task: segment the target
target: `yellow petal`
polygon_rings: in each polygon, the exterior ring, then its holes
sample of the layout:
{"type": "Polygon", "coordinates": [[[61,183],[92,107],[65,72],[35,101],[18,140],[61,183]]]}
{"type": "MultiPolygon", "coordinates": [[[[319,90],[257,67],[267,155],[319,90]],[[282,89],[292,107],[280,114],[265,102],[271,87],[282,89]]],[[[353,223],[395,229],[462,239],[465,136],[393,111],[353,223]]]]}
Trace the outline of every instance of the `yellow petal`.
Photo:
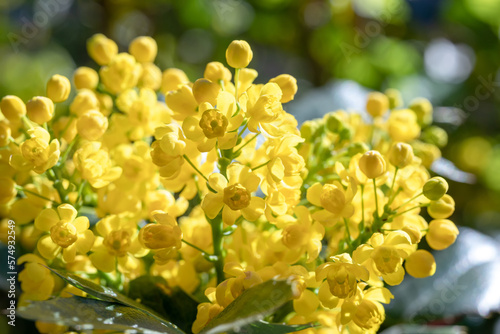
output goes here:
{"type": "Polygon", "coordinates": [[[237,210],[235,211],[231,209],[227,206],[224,206],[222,214],[223,223],[229,226],[233,225],[238,218],[239,218],[241,214],[240,210],[237,210]]]}
{"type": "Polygon", "coordinates": [[[89,256],[89,257],[93,265],[99,270],[106,272],[111,272],[115,270],[116,257],[115,257],[111,255],[106,251],[101,251],[93,253],[89,256]]]}
{"type": "Polygon", "coordinates": [[[81,217],[77,217],[72,223],[73,226],[75,226],[77,233],[81,233],[88,229],[89,227],[89,219],[85,216],[79,216],[81,217]]]}
{"type": "Polygon", "coordinates": [[[315,183],[315,184],[308,188],[306,197],[308,201],[312,204],[316,206],[321,207],[321,203],[320,198],[323,186],[319,183],[315,183]]]}
{"type": "Polygon", "coordinates": [[[90,251],[94,243],[95,237],[92,231],[90,230],[85,230],[84,232],[79,234],[78,237],[77,241],[75,242],[78,253],[85,254],[90,251]]]}
{"type": "Polygon", "coordinates": [[[196,117],[192,116],[189,116],[184,120],[182,124],[182,128],[186,137],[187,138],[196,142],[200,141],[204,136],[204,135],[203,131],[199,125],[200,120],[196,117]]]}
{"type": "Polygon", "coordinates": [[[249,221],[254,221],[258,219],[264,212],[265,206],[265,202],[263,198],[253,196],[251,199],[249,206],[241,210],[241,212],[244,218],[249,221]]]}
{"type": "Polygon", "coordinates": [[[202,202],[201,206],[206,215],[211,219],[215,218],[217,216],[224,205],[223,200],[223,193],[217,193],[217,194],[209,192],[204,198],[202,202]]]}
{"type": "Polygon", "coordinates": [[[64,222],[71,222],[75,219],[77,215],[77,211],[72,205],[68,204],[63,204],[59,206],[58,205],[57,211],[61,220],[64,222]]]}
{"type": "Polygon", "coordinates": [[[209,176],[209,182],[208,182],[211,188],[213,189],[218,193],[219,193],[223,192],[224,188],[226,188],[228,183],[226,179],[222,174],[218,173],[214,173],[209,176]]]}
{"type": "Polygon", "coordinates": [[[74,261],[76,255],[77,249],[75,244],[73,244],[68,247],[64,249],[63,248],[62,254],[63,252],[63,259],[66,263],[70,263],[74,261]]]}
{"type": "Polygon", "coordinates": [[[382,287],[383,288],[372,288],[370,289],[365,293],[364,298],[377,301],[382,303],[389,304],[392,298],[393,299],[395,298],[394,297],[390,291],[386,288],[382,287]]]}
{"type": "Polygon", "coordinates": [[[405,271],[403,267],[401,265],[399,269],[395,272],[390,274],[382,275],[383,278],[386,283],[392,286],[400,284],[403,280],[404,279],[405,271]]]}
{"type": "Polygon", "coordinates": [[[36,228],[42,231],[49,231],[51,227],[58,223],[60,219],[56,211],[52,209],[48,208],[41,211],[37,218],[36,218],[34,223],[36,228]]]}
{"type": "Polygon", "coordinates": [[[44,235],[46,236],[41,237],[38,242],[37,244],[37,248],[40,253],[44,258],[49,259],[54,259],[57,255],[60,252],[61,248],[60,246],[54,243],[49,235],[44,235]]]}

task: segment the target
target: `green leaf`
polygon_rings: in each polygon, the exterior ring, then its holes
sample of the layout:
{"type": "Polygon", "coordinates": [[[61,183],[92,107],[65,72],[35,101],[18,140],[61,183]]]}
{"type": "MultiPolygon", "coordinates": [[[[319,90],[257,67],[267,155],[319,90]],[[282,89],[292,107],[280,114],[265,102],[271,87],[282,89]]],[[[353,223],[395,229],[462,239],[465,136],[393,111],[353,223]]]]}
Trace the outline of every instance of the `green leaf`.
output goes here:
{"type": "Polygon", "coordinates": [[[99,329],[122,331],[131,329],[151,333],[168,333],[175,334],[184,332],[173,329],[149,315],[137,309],[117,303],[76,296],[68,298],[62,298],[60,297],[44,301],[35,301],[25,306],[22,306],[17,309],[18,314],[22,317],[32,320],[61,324],[73,327],[78,330],[99,329]]]}
{"type": "Polygon", "coordinates": [[[154,276],[144,275],[131,281],[129,285],[129,297],[135,300],[140,299],[142,303],[178,326],[184,331],[189,332],[193,323],[196,319],[198,303],[189,295],[182,290],[178,288],[171,289],[165,280],[160,276],[154,276]]]}
{"type": "Polygon", "coordinates": [[[282,324],[270,323],[263,321],[258,321],[245,326],[238,330],[234,330],[227,333],[232,334],[258,334],[262,333],[271,334],[285,334],[299,331],[307,329],[315,326],[314,324],[294,325],[288,325],[282,324]]]}
{"type": "Polygon", "coordinates": [[[171,323],[146,306],[131,299],[109,287],[104,287],[95,283],[68,272],[48,267],[46,267],[68,283],[93,296],[104,301],[120,303],[132,307],[141,311],[161,322],[169,328],[171,333],[184,333],[176,327],[178,326],[171,323]]]}
{"type": "Polygon", "coordinates": [[[292,298],[292,286],[290,282],[286,281],[270,280],[246,290],[223,310],[220,314],[210,321],[204,329],[202,333],[207,334],[212,334],[242,329],[246,325],[258,322],[272,313],[292,298]]]}

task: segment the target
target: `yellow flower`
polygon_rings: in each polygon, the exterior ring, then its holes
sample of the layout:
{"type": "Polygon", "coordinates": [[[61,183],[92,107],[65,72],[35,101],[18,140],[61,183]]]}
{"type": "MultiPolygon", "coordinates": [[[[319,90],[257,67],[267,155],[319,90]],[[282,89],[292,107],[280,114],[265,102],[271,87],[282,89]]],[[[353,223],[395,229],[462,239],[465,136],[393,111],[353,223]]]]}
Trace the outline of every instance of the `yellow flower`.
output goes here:
{"type": "Polygon", "coordinates": [[[142,72],[142,68],[140,64],[136,62],[135,58],[129,54],[125,53],[120,53],[113,58],[108,65],[101,68],[100,71],[101,80],[105,87],[113,94],[118,94],[137,85],[139,79],[142,72]]]}
{"type": "Polygon", "coordinates": [[[240,40],[233,40],[230,44],[226,50],[226,59],[228,64],[232,67],[238,69],[247,67],[251,61],[253,57],[253,53],[250,46],[246,41],[240,40]]]}
{"type": "Polygon", "coordinates": [[[374,233],[367,243],[361,245],[354,251],[353,256],[354,262],[361,264],[367,268],[370,272],[370,284],[375,283],[380,275],[388,285],[396,285],[400,284],[404,277],[405,271],[402,265],[403,261],[414,251],[414,247],[412,246],[410,237],[406,232],[400,231],[392,231],[385,237],[380,233],[374,233]]]}
{"type": "Polygon", "coordinates": [[[98,84],[99,80],[98,73],[94,69],[87,67],[80,67],[74,72],[73,79],[76,89],[80,90],[81,89],[87,89],[92,90],[96,88],[98,84]]]}
{"type": "Polygon", "coordinates": [[[10,159],[10,165],[15,168],[20,170],[33,169],[36,173],[41,174],[56,164],[60,156],[59,143],[57,139],[50,140],[50,134],[44,129],[40,127],[36,127],[28,130],[30,138],[25,141],[19,146],[20,154],[13,154],[10,159]]]}
{"type": "Polygon", "coordinates": [[[269,80],[269,82],[278,84],[282,92],[282,97],[280,101],[282,103],[286,103],[294,99],[294,97],[298,89],[297,85],[297,81],[293,76],[286,74],[282,74],[278,76],[269,80]]]}
{"type": "Polygon", "coordinates": [[[219,214],[222,208],[222,218],[225,225],[233,225],[238,217],[241,215],[246,219],[250,221],[254,221],[260,217],[264,211],[265,206],[265,202],[262,198],[250,195],[259,187],[260,179],[248,167],[233,162],[227,169],[227,180],[221,173],[214,173],[210,175],[208,184],[216,193],[210,192],[203,198],[202,207],[209,219],[213,219],[219,214]]]}
{"type": "Polygon", "coordinates": [[[388,121],[388,132],[391,137],[394,141],[408,142],[416,138],[420,135],[420,127],[417,122],[417,118],[414,112],[408,109],[401,109],[397,110],[391,111],[388,121]]]}
{"type": "Polygon", "coordinates": [[[204,78],[216,83],[219,83],[219,81],[222,81],[224,85],[228,85],[232,77],[231,73],[222,63],[218,62],[211,62],[206,65],[206,67],[204,73],[204,78]]]}
{"type": "MultiPolygon", "coordinates": [[[[326,283],[332,296],[343,299],[352,297],[356,294],[358,281],[368,281],[369,277],[368,270],[359,264],[353,264],[351,258],[347,252],[339,255],[331,257],[332,262],[326,262],[316,268],[316,281],[322,281],[326,279],[325,283],[326,283]]],[[[324,299],[326,304],[331,304],[331,297],[323,294],[320,298],[324,299]]]]}
{"type": "Polygon", "coordinates": [[[115,42],[108,38],[102,34],[94,34],[87,42],[87,50],[91,58],[95,61],[100,65],[106,65],[115,57],[118,52],[118,47],[115,42]]]}
{"type": "Polygon", "coordinates": [[[179,121],[183,121],[187,117],[196,115],[197,111],[198,103],[194,97],[192,89],[189,84],[181,85],[175,90],[168,91],[165,96],[165,101],[167,105],[174,113],[173,118],[179,121]]]}
{"type": "Polygon", "coordinates": [[[186,74],[182,70],[175,68],[171,68],[164,71],[162,75],[162,81],[160,90],[163,94],[167,95],[168,92],[177,90],[181,86],[189,83],[189,80],[186,74]]]}
{"type": "Polygon", "coordinates": [[[22,256],[17,260],[18,265],[25,264],[23,269],[19,274],[18,279],[21,285],[21,289],[23,293],[21,297],[21,302],[26,301],[34,300],[36,301],[49,299],[52,294],[54,288],[55,282],[50,270],[44,266],[47,265],[45,261],[37,255],[29,253],[22,256]]]}
{"type": "Polygon", "coordinates": [[[26,106],[22,100],[18,97],[13,95],[8,95],[3,97],[0,103],[0,109],[5,118],[12,122],[21,119],[22,116],[26,115],[26,106]]]}
{"type": "Polygon", "coordinates": [[[276,121],[281,116],[283,116],[284,112],[281,104],[282,92],[279,86],[275,83],[268,83],[265,85],[253,85],[247,90],[248,98],[246,105],[246,111],[248,119],[248,129],[253,132],[258,132],[258,128],[263,127],[265,131],[270,129],[266,124],[276,121]]]}
{"type": "Polygon", "coordinates": [[[154,164],[160,167],[159,172],[162,177],[172,178],[181,172],[181,167],[184,163],[183,155],[186,147],[186,143],[183,135],[181,129],[172,124],[155,128],[155,138],[158,139],[151,144],[151,156],[154,164]]]}
{"type": "Polygon", "coordinates": [[[140,36],[131,41],[129,47],[129,51],[131,55],[135,57],[137,61],[142,63],[153,62],[157,54],[158,47],[156,41],[152,38],[148,36],[140,36]]]}
{"type": "Polygon", "coordinates": [[[141,228],[139,235],[139,240],[144,247],[155,251],[154,259],[159,265],[164,264],[171,258],[172,252],[176,252],[182,245],[181,241],[183,236],[182,232],[175,219],[167,213],[163,211],[157,210],[152,213],[153,218],[158,224],[150,223],[141,228]]]}
{"type": "Polygon", "coordinates": [[[429,224],[429,229],[426,235],[427,242],[432,249],[438,250],[442,250],[447,248],[454,243],[459,233],[459,231],[455,224],[451,221],[447,219],[434,219],[429,224]]]}
{"type": "Polygon", "coordinates": [[[73,262],[77,253],[86,254],[92,247],[94,240],[94,235],[89,229],[89,220],[86,216],[77,217],[78,212],[69,204],[61,204],[56,210],[49,208],[42,211],[35,220],[35,227],[40,230],[49,232],[49,234],[41,237],[37,244],[37,248],[41,255],[47,259],[53,259],[62,251],[64,262],[73,262]]]}
{"type": "Polygon", "coordinates": [[[81,137],[90,141],[94,141],[97,140],[104,134],[108,127],[108,119],[100,111],[94,110],[89,110],[79,116],[76,124],[78,133],[81,137]]]}
{"type": "Polygon", "coordinates": [[[47,94],[48,98],[55,102],[62,102],[66,100],[69,96],[71,89],[71,85],[69,79],[64,76],[59,75],[55,74],[57,75],[52,76],[50,80],[48,81],[47,86],[47,94]]]}
{"type": "Polygon", "coordinates": [[[36,96],[26,103],[27,113],[29,119],[41,125],[51,120],[54,115],[54,104],[52,100],[46,97],[36,96]]]}
{"type": "Polygon", "coordinates": [[[107,151],[101,149],[101,143],[97,142],[87,142],[79,149],[74,154],[73,159],[76,168],[81,174],[82,178],[86,180],[95,188],[101,188],[106,186],[111,182],[120,177],[122,170],[120,167],[113,167],[112,162],[107,151]]]}
{"type": "Polygon", "coordinates": [[[191,329],[193,333],[197,334],[214,318],[225,308],[217,304],[214,304],[206,302],[204,303],[200,303],[197,308],[197,313],[196,320],[194,321],[191,329]]]}
{"type": "Polygon", "coordinates": [[[346,190],[337,180],[332,184],[328,184],[322,185],[318,183],[313,184],[307,191],[307,200],[312,204],[322,209],[313,213],[313,218],[324,224],[327,226],[331,226],[342,218],[350,218],[354,213],[354,207],[352,202],[357,190],[356,182],[352,179],[346,190]]]}
{"type": "Polygon", "coordinates": [[[423,278],[428,277],[434,275],[436,269],[436,265],[435,260],[432,254],[425,250],[420,249],[411,254],[405,261],[405,267],[407,272],[412,276],[418,278],[423,278]]]}
{"type": "Polygon", "coordinates": [[[5,204],[9,202],[16,197],[17,193],[15,186],[16,186],[15,182],[10,178],[6,177],[0,177],[0,204],[5,204]]]}
{"type": "Polygon", "coordinates": [[[71,113],[77,116],[81,115],[87,111],[92,110],[98,110],[100,105],[96,95],[94,92],[88,89],[81,89],[75,97],[70,105],[70,109],[71,113]]]}
{"type": "Polygon", "coordinates": [[[138,258],[142,257],[148,254],[149,250],[142,247],[139,241],[137,227],[134,220],[126,215],[110,215],[99,221],[96,225],[96,229],[100,236],[96,240],[92,249],[93,253],[89,257],[95,267],[99,270],[106,272],[110,272],[114,271],[117,265],[119,270],[127,273],[136,270],[139,266],[140,262],[138,258]]]}
{"type": "Polygon", "coordinates": [[[153,63],[142,63],[142,73],[138,83],[138,87],[143,88],[148,88],[156,91],[160,89],[162,81],[162,73],[159,67],[158,67],[153,63]]]}
{"type": "MultiPolygon", "coordinates": [[[[38,188],[33,184],[29,184],[22,186],[30,192],[25,192],[26,198],[18,199],[11,205],[10,216],[19,225],[28,223],[33,221],[44,208],[50,204],[50,202],[34,194],[38,194],[48,199],[59,200],[59,196],[50,181],[45,181],[38,188]]],[[[5,189],[3,185],[1,189],[5,189]]]]}
{"type": "Polygon", "coordinates": [[[368,95],[366,106],[366,110],[373,118],[382,116],[386,113],[389,108],[389,101],[388,97],[384,94],[377,92],[373,92],[368,95]]]}

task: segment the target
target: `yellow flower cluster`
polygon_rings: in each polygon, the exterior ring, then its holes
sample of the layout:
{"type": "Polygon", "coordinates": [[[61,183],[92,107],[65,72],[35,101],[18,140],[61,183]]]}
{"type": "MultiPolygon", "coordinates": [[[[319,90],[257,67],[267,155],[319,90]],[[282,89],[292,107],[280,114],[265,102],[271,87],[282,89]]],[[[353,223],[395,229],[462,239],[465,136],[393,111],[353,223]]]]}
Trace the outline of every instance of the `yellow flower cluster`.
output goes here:
{"type": "Polygon", "coordinates": [[[79,67],[74,74],[72,91],[69,79],[57,74],[48,80],[46,96],[37,96],[26,103],[15,96],[4,96],[1,101],[0,137],[3,145],[0,154],[0,210],[4,226],[8,217],[19,224],[20,241],[29,252],[18,260],[25,265],[19,277],[25,300],[41,300],[63,293],[62,285],[41,264],[67,269],[91,279],[97,271],[107,284],[121,289],[139,275],[162,275],[171,287],[179,287],[189,294],[207,295],[209,302],[201,303],[192,329],[196,334],[245,290],[271,279],[287,279],[294,282],[293,310],[282,320],[292,325],[319,321],[322,327],[309,329],[305,333],[328,332],[375,333],[385,318],[384,304],[394,298],[384,284],[399,285],[407,273],[420,279],[434,274],[436,267],[432,254],[417,246],[424,237],[433,250],[445,249],[455,241],[459,229],[449,220],[455,205],[444,178],[430,176],[427,167],[441,155],[438,147],[419,138],[422,130],[432,122],[432,106],[426,99],[417,99],[404,109],[397,90],[369,94],[366,109],[371,119],[366,122],[360,114],[337,111],[304,123],[299,130],[297,120],[285,111],[282,104],[293,100],[298,85],[294,77],[283,73],[265,83],[256,83],[258,72],[248,67],[254,54],[246,41],[233,41],[226,50],[226,61],[235,73],[218,61],[207,64],[203,78],[191,82],[181,69],[160,70],[154,62],[158,50],[155,39],[140,36],[131,42],[128,53],[119,53],[117,43],[98,33],[87,42],[88,53],[101,68],[79,67]],[[429,223],[420,213],[423,207],[432,219],[429,223]]]}

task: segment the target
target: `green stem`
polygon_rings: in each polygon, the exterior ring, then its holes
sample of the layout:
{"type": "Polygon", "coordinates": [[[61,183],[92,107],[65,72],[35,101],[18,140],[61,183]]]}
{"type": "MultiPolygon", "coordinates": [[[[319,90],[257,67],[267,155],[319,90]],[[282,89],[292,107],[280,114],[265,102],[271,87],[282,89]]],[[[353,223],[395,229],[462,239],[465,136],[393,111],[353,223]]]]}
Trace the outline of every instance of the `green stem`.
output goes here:
{"type": "Polygon", "coordinates": [[[32,195],[36,196],[47,201],[49,201],[57,205],[58,205],[62,204],[54,200],[52,200],[44,196],[37,193],[24,188],[25,187],[19,186],[15,186],[16,190],[24,192],[24,193],[28,193],[32,195]]]}
{"type": "Polygon", "coordinates": [[[197,168],[187,156],[188,155],[184,154],[183,157],[193,168],[194,170],[208,182],[209,182],[208,178],[197,168]]]}
{"type": "Polygon", "coordinates": [[[215,262],[217,261],[217,257],[215,255],[207,253],[202,249],[195,245],[183,239],[181,241],[200,252],[201,252],[202,256],[206,259],[211,262],[215,262]]]}
{"type": "Polygon", "coordinates": [[[347,236],[348,245],[351,246],[352,243],[351,236],[348,224],[348,219],[346,218],[344,218],[344,222],[347,236]]]}
{"type": "Polygon", "coordinates": [[[225,277],[224,272],[223,239],[223,228],[222,213],[219,213],[219,215],[213,219],[206,217],[210,223],[212,228],[212,234],[214,253],[213,255],[216,257],[216,261],[214,263],[217,279],[217,285],[224,281],[225,277]]]}
{"type": "Polygon", "coordinates": [[[60,165],[64,164],[67,159],[70,152],[72,150],[76,143],[78,139],[78,135],[76,135],[74,139],[71,142],[66,149],[64,153],[61,157],[58,163],[60,165]]]}
{"type": "Polygon", "coordinates": [[[260,133],[260,132],[256,134],[241,146],[234,152],[234,156],[235,155],[239,154],[241,150],[255,139],[257,138],[257,137],[260,133]]]}
{"type": "Polygon", "coordinates": [[[428,205],[422,204],[420,204],[418,205],[406,210],[395,214],[393,217],[396,217],[413,210],[427,206],[428,205]]]}
{"type": "Polygon", "coordinates": [[[33,129],[33,126],[32,125],[26,116],[21,116],[22,119],[24,123],[28,129],[33,129]]]}
{"type": "Polygon", "coordinates": [[[420,192],[420,193],[416,195],[407,201],[400,205],[392,211],[396,211],[408,204],[415,199],[424,194],[422,193],[424,192],[420,192]]]}
{"type": "Polygon", "coordinates": [[[375,201],[375,205],[376,205],[375,209],[375,213],[377,218],[379,217],[378,210],[378,201],[377,188],[375,178],[372,179],[373,183],[374,191],[375,201]]]}
{"type": "Polygon", "coordinates": [[[240,137],[248,127],[248,122],[246,122],[246,123],[243,128],[242,128],[238,134],[238,137],[240,137]]]}
{"type": "Polygon", "coordinates": [[[389,194],[388,198],[389,198],[388,206],[392,203],[392,199],[391,198],[393,194],[395,182],[399,168],[397,167],[395,167],[395,170],[393,179],[390,190],[389,189],[389,194]]]}
{"type": "Polygon", "coordinates": [[[271,160],[268,160],[268,161],[253,168],[252,167],[252,171],[254,171],[260,168],[265,166],[270,163],[271,160]]]}

